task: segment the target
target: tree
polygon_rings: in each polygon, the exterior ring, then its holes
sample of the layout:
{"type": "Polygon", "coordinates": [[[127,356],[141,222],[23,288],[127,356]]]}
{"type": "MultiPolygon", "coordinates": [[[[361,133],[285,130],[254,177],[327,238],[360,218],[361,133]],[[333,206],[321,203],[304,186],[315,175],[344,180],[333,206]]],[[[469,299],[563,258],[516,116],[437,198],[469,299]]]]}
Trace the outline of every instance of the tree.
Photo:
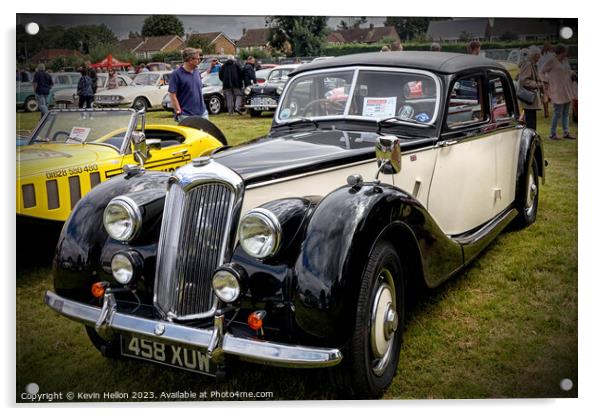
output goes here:
{"type": "Polygon", "coordinates": [[[140,38],[141,36],[141,34],[140,33],[136,31],[137,32],[130,31],[128,35],[129,40],[130,39],[135,38],[140,38]]]}
{"type": "Polygon", "coordinates": [[[173,15],[151,15],[144,20],[141,34],[145,37],[171,35],[184,36],[184,27],[180,19],[173,15]]]}
{"type": "Polygon", "coordinates": [[[358,28],[363,24],[367,23],[367,18],[365,17],[359,17],[352,20],[350,17],[347,22],[345,20],[341,20],[337,27],[338,30],[347,30],[351,28],[358,28]]]}
{"type": "Polygon", "coordinates": [[[270,27],[269,41],[272,47],[276,49],[285,50],[287,42],[290,45],[293,56],[317,56],[322,54],[323,45],[327,31],[327,17],[303,16],[268,16],[266,19],[266,25],[270,27]]]}
{"type": "Polygon", "coordinates": [[[406,42],[415,38],[425,37],[430,21],[441,20],[449,20],[449,18],[418,17],[387,17],[384,23],[387,26],[393,26],[402,40],[406,42]]]}
{"type": "Polygon", "coordinates": [[[214,44],[210,44],[210,40],[205,37],[195,34],[190,36],[189,40],[187,42],[187,46],[194,48],[199,49],[205,54],[215,54],[216,52],[214,44]]]}
{"type": "Polygon", "coordinates": [[[66,29],[62,41],[65,48],[70,49],[76,49],[85,54],[89,54],[91,50],[103,45],[113,45],[117,43],[117,38],[111,30],[104,24],[99,25],[85,25],[77,26],[66,29]]]}

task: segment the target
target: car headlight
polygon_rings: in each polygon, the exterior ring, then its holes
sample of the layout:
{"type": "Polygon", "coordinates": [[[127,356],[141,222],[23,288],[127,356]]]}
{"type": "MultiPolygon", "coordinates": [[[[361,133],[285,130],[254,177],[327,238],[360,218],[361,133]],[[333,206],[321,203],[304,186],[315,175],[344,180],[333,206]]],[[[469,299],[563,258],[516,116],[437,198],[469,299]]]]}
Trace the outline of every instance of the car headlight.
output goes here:
{"type": "Polygon", "coordinates": [[[131,199],[125,196],[120,196],[111,200],[104,211],[103,218],[104,226],[109,235],[114,239],[120,241],[130,241],[135,237],[141,225],[142,217],[139,206],[131,199]]]}
{"type": "Polygon", "coordinates": [[[281,86],[279,86],[276,90],[277,95],[281,95],[283,91],[283,87],[281,86]]]}
{"type": "Polygon", "coordinates": [[[237,300],[241,293],[241,286],[245,273],[243,269],[235,264],[229,263],[219,267],[214,274],[212,280],[212,287],[215,294],[220,300],[226,303],[231,303],[237,300]]]}
{"type": "Polygon", "coordinates": [[[125,285],[133,281],[138,276],[141,274],[143,267],[143,260],[138,252],[132,251],[127,251],[125,252],[119,252],[114,255],[111,260],[111,270],[114,277],[118,283],[125,285]]]}
{"type": "Polygon", "coordinates": [[[250,95],[251,93],[252,86],[251,88],[251,86],[247,86],[244,90],[244,94],[246,95],[250,95]]]}
{"type": "Polygon", "coordinates": [[[274,255],[279,249],[282,234],[280,222],[272,212],[266,209],[261,208],[257,208],[250,211],[241,219],[238,232],[239,241],[244,251],[249,255],[256,258],[261,259],[274,255]]]}

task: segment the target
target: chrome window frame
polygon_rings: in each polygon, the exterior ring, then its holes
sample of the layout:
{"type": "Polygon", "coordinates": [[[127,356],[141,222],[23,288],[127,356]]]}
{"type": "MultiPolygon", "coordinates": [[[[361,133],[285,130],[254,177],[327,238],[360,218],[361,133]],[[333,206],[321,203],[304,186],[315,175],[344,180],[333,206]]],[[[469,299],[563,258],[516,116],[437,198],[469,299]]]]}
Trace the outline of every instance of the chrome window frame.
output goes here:
{"type": "MultiPolygon", "coordinates": [[[[359,75],[359,71],[386,72],[390,72],[410,74],[417,74],[429,77],[434,80],[436,87],[435,108],[430,123],[418,123],[406,122],[399,120],[393,120],[391,121],[398,124],[424,128],[435,127],[437,123],[441,107],[441,98],[442,88],[440,78],[430,71],[418,69],[406,68],[363,66],[351,66],[347,67],[342,67],[314,70],[301,73],[296,75],[288,80],[281,95],[274,117],[274,121],[279,124],[300,118],[295,117],[285,120],[279,119],[280,110],[287,92],[294,81],[305,76],[336,72],[353,71],[353,77],[350,91],[350,95],[353,96],[359,75]]],[[[348,99],[343,115],[330,115],[315,117],[310,117],[311,120],[359,120],[375,122],[383,120],[370,117],[351,115],[348,114],[352,100],[348,99]]]]}

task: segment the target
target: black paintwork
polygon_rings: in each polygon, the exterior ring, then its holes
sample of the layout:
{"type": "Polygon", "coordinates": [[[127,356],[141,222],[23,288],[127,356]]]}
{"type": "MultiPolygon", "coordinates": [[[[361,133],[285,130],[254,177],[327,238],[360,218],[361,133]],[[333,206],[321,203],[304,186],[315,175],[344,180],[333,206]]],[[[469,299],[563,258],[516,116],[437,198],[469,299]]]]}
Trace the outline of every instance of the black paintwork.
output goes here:
{"type": "Polygon", "coordinates": [[[448,74],[456,73],[478,67],[486,68],[505,69],[502,65],[493,60],[478,56],[463,54],[440,52],[403,51],[399,52],[379,53],[381,52],[346,55],[303,65],[299,67],[288,76],[291,77],[303,72],[315,70],[341,67],[358,66],[391,67],[410,68],[419,69],[448,74]]]}
{"type": "MultiPolygon", "coordinates": [[[[145,266],[150,269],[155,259],[163,205],[169,174],[156,171],[146,171],[134,176],[121,175],[98,185],[81,199],[64,225],[60,236],[54,261],[54,283],[56,292],[61,295],[87,302],[90,298],[90,287],[94,282],[103,280],[114,281],[110,271],[110,259],[115,252],[130,248],[138,251],[145,259],[145,266]],[[119,195],[128,195],[141,204],[143,217],[143,227],[140,236],[129,245],[111,239],[105,231],[103,223],[103,212],[110,200],[119,195]]],[[[145,272],[146,286],[152,285],[155,270],[145,272]]]]}

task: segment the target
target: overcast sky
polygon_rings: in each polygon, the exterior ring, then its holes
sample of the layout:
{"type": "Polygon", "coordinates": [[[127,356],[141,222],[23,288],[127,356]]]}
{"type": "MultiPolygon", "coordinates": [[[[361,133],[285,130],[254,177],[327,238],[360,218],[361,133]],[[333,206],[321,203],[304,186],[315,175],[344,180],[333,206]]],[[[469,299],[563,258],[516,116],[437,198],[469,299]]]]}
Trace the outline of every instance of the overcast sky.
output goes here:
{"type": "MultiPolygon", "coordinates": [[[[105,24],[112,30],[119,39],[127,38],[130,31],[141,32],[143,21],[149,15],[120,15],[76,14],[17,14],[17,24],[24,24],[34,22],[44,26],[60,25],[67,27],[82,25],[105,24]]],[[[184,15],[177,15],[183,23],[186,33],[224,32],[229,38],[238,39],[242,36],[242,28],[265,28],[265,16],[222,16],[184,15]]],[[[368,22],[381,27],[386,17],[369,17],[368,22]]],[[[330,17],[328,23],[333,29],[343,19],[347,20],[347,17],[330,17]]]]}

